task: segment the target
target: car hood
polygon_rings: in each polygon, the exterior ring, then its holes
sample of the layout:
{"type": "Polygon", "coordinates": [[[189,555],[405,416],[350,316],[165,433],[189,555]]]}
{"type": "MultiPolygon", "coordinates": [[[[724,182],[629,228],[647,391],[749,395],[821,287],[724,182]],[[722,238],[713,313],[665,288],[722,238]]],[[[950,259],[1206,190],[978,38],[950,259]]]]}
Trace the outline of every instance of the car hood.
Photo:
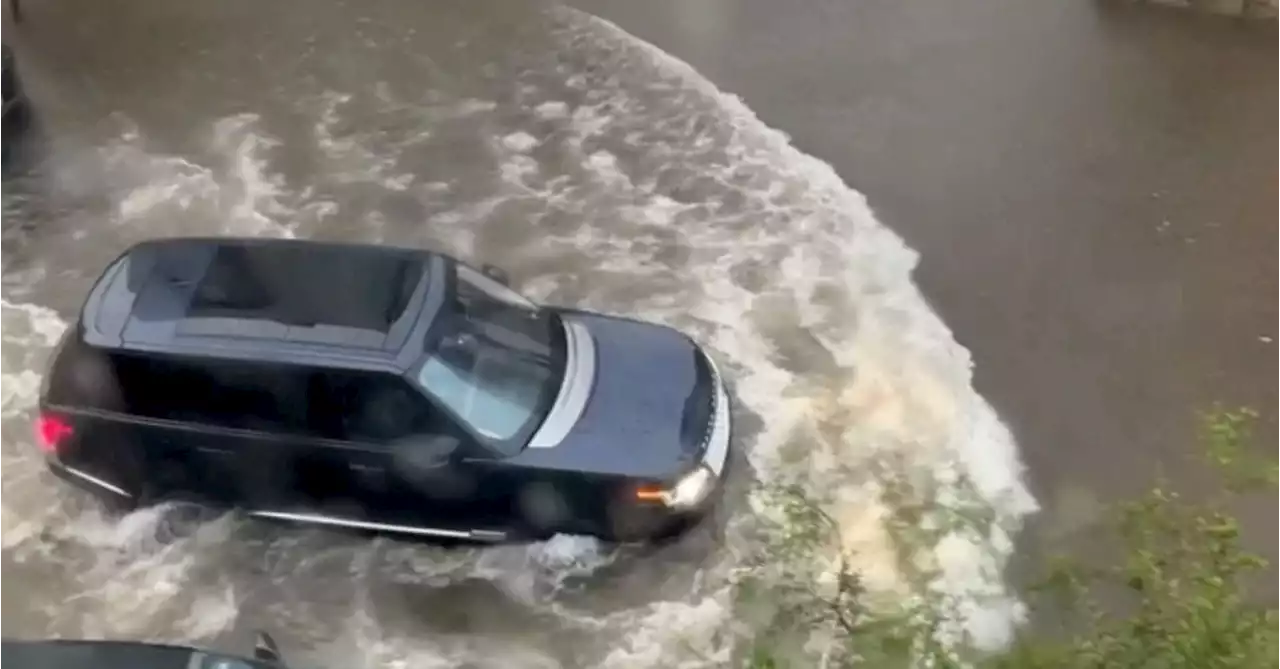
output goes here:
{"type": "Polygon", "coordinates": [[[554,405],[537,434],[517,458],[521,465],[650,479],[667,479],[682,472],[697,456],[711,413],[714,393],[707,364],[699,348],[685,335],[667,327],[625,319],[573,311],[559,312],[565,326],[568,351],[565,378],[554,405]]]}

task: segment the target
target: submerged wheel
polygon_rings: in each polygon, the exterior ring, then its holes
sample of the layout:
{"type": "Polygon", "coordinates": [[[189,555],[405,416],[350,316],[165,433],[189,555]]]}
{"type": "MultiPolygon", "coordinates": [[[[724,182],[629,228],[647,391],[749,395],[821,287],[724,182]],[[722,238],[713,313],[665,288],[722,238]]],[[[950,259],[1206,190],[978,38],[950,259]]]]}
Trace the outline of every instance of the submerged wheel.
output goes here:
{"type": "Polygon", "coordinates": [[[563,530],[573,522],[570,506],[566,498],[551,483],[535,483],[524,487],[519,493],[516,501],[517,521],[520,533],[535,538],[547,538],[563,530]]]}
{"type": "Polygon", "coordinates": [[[163,545],[189,538],[195,534],[201,526],[219,517],[223,511],[196,498],[163,501],[161,505],[166,507],[157,521],[154,531],[156,540],[163,545]]]}

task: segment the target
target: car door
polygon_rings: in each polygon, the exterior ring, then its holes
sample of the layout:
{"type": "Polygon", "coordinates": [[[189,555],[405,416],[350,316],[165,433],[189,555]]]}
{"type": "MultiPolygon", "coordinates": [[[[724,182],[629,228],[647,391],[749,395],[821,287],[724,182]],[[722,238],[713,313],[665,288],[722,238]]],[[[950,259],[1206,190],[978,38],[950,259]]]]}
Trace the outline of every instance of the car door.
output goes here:
{"type": "Polygon", "coordinates": [[[342,418],[339,430],[347,445],[346,458],[352,494],[359,498],[362,517],[374,522],[419,530],[424,535],[438,529],[440,535],[492,530],[503,525],[508,509],[504,492],[492,463],[476,457],[477,447],[455,424],[397,375],[371,373],[335,373],[330,376],[330,390],[342,418]]]}
{"type": "Polygon", "coordinates": [[[317,450],[310,428],[309,380],[313,370],[299,365],[259,361],[232,362],[227,361],[215,368],[214,381],[221,397],[215,408],[222,414],[217,418],[222,432],[218,457],[225,459],[234,505],[250,509],[296,507],[302,503],[298,463],[300,458],[317,450]]]}
{"type": "Polygon", "coordinates": [[[112,366],[118,379],[126,416],[123,420],[129,427],[141,456],[143,475],[140,497],[145,504],[176,500],[197,501],[215,506],[227,506],[235,503],[233,448],[237,437],[221,427],[216,418],[216,406],[208,399],[223,396],[200,359],[130,353],[112,355],[112,366]]]}
{"type": "Polygon", "coordinates": [[[146,500],[188,499],[216,506],[271,507],[290,504],[290,455],[306,441],[296,407],[305,407],[305,397],[299,396],[293,368],[266,363],[183,356],[131,355],[116,357],[115,366],[122,379],[128,411],[145,458],[146,478],[146,500]]]}

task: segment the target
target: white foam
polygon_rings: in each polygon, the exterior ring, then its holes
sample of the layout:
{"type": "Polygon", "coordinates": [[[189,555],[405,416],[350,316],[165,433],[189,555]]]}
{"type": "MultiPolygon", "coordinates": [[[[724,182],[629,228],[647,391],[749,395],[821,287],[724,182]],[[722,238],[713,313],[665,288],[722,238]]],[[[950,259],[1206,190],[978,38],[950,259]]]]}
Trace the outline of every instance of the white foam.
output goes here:
{"type": "Polygon", "coordinates": [[[603,669],[687,669],[728,666],[732,650],[729,637],[722,633],[725,621],[732,614],[726,603],[729,593],[721,591],[692,603],[668,601],[657,602],[647,607],[640,616],[627,616],[624,634],[599,665],[603,669]]]}
{"type": "Polygon", "coordinates": [[[568,112],[568,107],[565,103],[556,101],[549,101],[538,105],[535,110],[539,117],[545,120],[564,118],[568,112]]]}
{"type": "Polygon", "coordinates": [[[861,569],[893,588],[895,551],[875,509],[882,505],[857,469],[892,462],[924,489],[946,500],[963,480],[996,518],[995,527],[949,535],[930,550],[938,571],[933,587],[964,602],[965,628],[982,646],[1000,645],[1021,618],[1021,609],[1000,580],[1012,546],[1009,535],[1037,507],[1025,485],[1014,439],[972,387],[971,361],[910,280],[918,255],[875,219],[862,195],[846,186],[830,166],[793,148],[784,135],[765,126],[738,99],[720,92],[686,65],[601,20],[565,8],[562,15],[576,45],[608,75],[580,83],[605,102],[578,106],[572,113],[575,146],[585,146],[588,140],[646,132],[625,115],[629,106],[657,107],[651,99],[640,103],[626,99],[664,89],[671,118],[644,118],[654,135],[679,137],[682,144],[664,147],[652,137],[641,146],[691,164],[708,179],[703,189],[741,200],[710,215],[697,201],[681,207],[653,189],[664,177],[629,173],[612,154],[598,150],[583,158],[594,174],[634,207],[616,226],[584,227],[568,241],[575,251],[609,259],[606,265],[658,286],[663,267],[634,242],[618,257],[619,226],[673,226],[695,259],[677,271],[687,273],[682,295],[642,296],[645,314],[702,329],[703,338],[731,360],[739,394],[746,405],[763,416],[767,427],[752,445],[751,461],[766,478],[805,479],[818,496],[838,500],[834,510],[861,569]],[[817,366],[802,375],[778,363],[775,335],[819,341],[818,356],[829,355],[836,366],[817,366]],[[746,290],[731,277],[734,268],[766,255],[760,288],[746,290]],[[685,115],[711,117],[735,129],[728,141],[714,127],[691,137],[685,129],[696,127],[685,115]],[[646,77],[664,84],[638,94],[626,85],[646,77]],[[743,328],[743,313],[757,316],[758,328],[743,328]]]}
{"type": "Polygon", "coordinates": [[[506,135],[502,140],[504,146],[511,151],[522,152],[526,152],[530,150],[538,144],[538,140],[530,134],[526,132],[516,132],[506,135]]]}
{"type": "Polygon", "coordinates": [[[150,153],[141,136],[131,133],[100,151],[100,168],[107,176],[113,197],[117,197],[115,217],[130,237],[160,234],[206,234],[212,230],[227,234],[293,237],[293,222],[287,219],[297,212],[282,177],[268,169],[269,153],[280,143],[259,131],[260,118],[253,114],[239,114],[215,122],[208,137],[208,145],[215,157],[213,164],[200,164],[183,157],[150,153]]]}

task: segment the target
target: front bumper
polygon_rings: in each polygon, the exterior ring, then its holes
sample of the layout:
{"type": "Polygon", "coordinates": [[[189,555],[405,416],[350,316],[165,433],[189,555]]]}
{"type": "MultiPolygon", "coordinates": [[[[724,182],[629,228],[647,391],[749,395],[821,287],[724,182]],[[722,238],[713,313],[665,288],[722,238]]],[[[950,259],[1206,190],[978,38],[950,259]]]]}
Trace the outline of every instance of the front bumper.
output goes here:
{"type": "Polygon", "coordinates": [[[675,509],[656,503],[637,504],[629,497],[624,514],[613,519],[613,533],[621,540],[640,540],[667,537],[680,534],[696,525],[714,510],[722,497],[727,476],[731,468],[732,452],[730,446],[733,434],[731,397],[721,373],[711,356],[702,350],[702,354],[712,374],[715,399],[712,413],[698,465],[709,469],[714,475],[713,489],[698,504],[685,509],[675,509]]]}
{"type": "Polygon", "coordinates": [[[722,483],[726,471],[729,458],[729,447],[732,435],[732,415],[729,394],[723,378],[714,360],[704,349],[700,351],[712,372],[715,397],[715,404],[706,446],[703,450],[702,463],[710,469],[722,483]]]}

